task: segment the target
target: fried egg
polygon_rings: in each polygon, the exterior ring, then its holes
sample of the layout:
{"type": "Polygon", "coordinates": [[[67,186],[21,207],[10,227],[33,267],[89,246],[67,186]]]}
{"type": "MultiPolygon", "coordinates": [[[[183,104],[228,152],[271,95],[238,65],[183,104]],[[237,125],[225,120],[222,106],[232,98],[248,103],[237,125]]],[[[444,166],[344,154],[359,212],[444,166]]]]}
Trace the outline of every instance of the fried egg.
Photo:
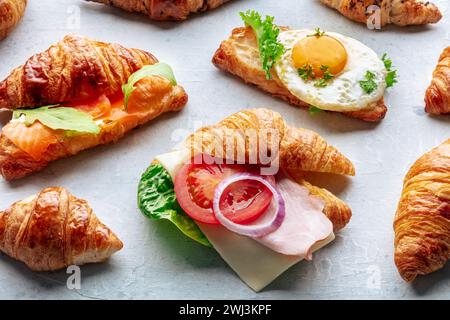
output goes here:
{"type": "Polygon", "coordinates": [[[286,50],[282,57],[275,64],[275,70],[280,80],[291,93],[301,100],[311,105],[324,110],[343,112],[356,111],[368,108],[370,104],[382,98],[386,89],[386,84],[385,80],[387,72],[383,62],[373,50],[356,40],[337,33],[328,32],[322,35],[316,35],[316,31],[306,30],[290,30],[279,32],[278,41],[283,44],[286,50]],[[367,71],[372,72],[372,78],[376,85],[372,92],[368,93],[362,88],[360,82],[366,80],[367,71]],[[318,82],[322,79],[322,85],[318,82]]]}

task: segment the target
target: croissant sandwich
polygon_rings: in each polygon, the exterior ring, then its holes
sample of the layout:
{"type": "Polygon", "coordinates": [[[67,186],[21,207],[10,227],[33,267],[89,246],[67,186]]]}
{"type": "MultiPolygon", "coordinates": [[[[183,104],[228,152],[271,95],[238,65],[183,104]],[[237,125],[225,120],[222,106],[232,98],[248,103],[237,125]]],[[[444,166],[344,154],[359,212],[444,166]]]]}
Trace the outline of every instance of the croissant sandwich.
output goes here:
{"type": "Polygon", "coordinates": [[[27,0],[0,0],[0,40],[4,39],[17,24],[23,16],[27,5],[27,0]]]}
{"type": "Polygon", "coordinates": [[[201,128],[190,136],[175,151],[158,156],[142,176],[138,189],[138,206],[145,215],[156,220],[169,220],[184,234],[202,244],[213,247],[247,284],[256,291],[261,290],[292,265],[304,259],[312,260],[312,253],[332,241],[336,232],[343,228],[351,219],[351,210],[347,204],[325,189],[314,186],[305,180],[304,173],[310,171],[348,175],[355,175],[354,165],[348,159],[316,133],[306,129],[290,127],[278,113],[267,109],[252,109],[236,113],[214,125],[201,128]]]}
{"type": "Polygon", "coordinates": [[[373,20],[374,22],[378,19],[381,27],[389,24],[393,24],[401,26],[430,24],[439,22],[442,17],[442,15],[438,7],[429,1],[419,0],[335,0],[319,0],[323,3],[335,9],[348,18],[357,22],[366,23],[371,20],[371,15],[377,14],[376,8],[379,10],[380,17],[373,20]]]}
{"type": "Polygon", "coordinates": [[[124,246],[114,233],[98,219],[86,201],[75,197],[62,187],[50,187],[42,190],[36,195],[15,203],[5,211],[0,211],[0,250],[11,257],[23,262],[33,271],[51,271],[60,269],[73,265],[80,265],[104,261],[124,246]]]}
{"type": "Polygon", "coordinates": [[[249,11],[240,15],[247,26],[234,29],[231,36],[221,43],[212,60],[214,65],[241,78],[247,83],[255,85],[261,89],[296,106],[308,108],[312,111],[328,111],[341,112],[348,116],[367,121],[379,121],[384,118],[387,108],[384,102],[384,94],[387,88],[392,86],[396,81],[396,71],[392,69],[392,61],[385,55],[380,59],[374,51],[358,41],[337,33],[327,32],[318,29],[314,31],[302,29],[294,30],[284,27],[279,27],[273,24],[273,17],[267,16],[264,20],[257,12],[249,11]]]}
{"type": "Polygon", "coordinates": [[[136,12],[144,14],[150,18],[156,20],[186,20],[190,14],[211,10],[230,0],[179,0],[175,1],[171,0],[170,1],[166,0],[86,0],[89,1],[105,4],[117,7],[130,12],[136,12]]]}
{"type": "Polygon", "coordinates": [[[431,83],[429,87],[426,92],[425,102],[426,106],[425,110],[429,113],[438,115],[441,114],[446,114],[450,113],[450,47],[447,47],[440,56],[438,64],[433,74],[433,78],[431,83]]]}
{"type": "Polygon", "coordinates": [[[418,275],[425,275],[442,268],[450,257],[450,139],[427,153],[414,163],[405,177],[403,190],[394,222],[395,238],[395,262],[401,276],[408,282],[413,281],[418,275]]]}
{"type": "Polygon", "coordinates": [[[61,41],[44,52],[33,56],[23,65],[13,70],[9,76],[0,83],[0,108],[13,109],[13,119],[3,127],[0,137],[0,173],[8,180],[21,178],[29,174],[40,170],[53,160],[73,155],[83,150],[99,145],[117,141],[130,130],[155,118],[164,112],[177,111],[184,107],[187,102],[187,96],[183,88],[177,85],[172,70],[167,64],[158,62],[154,56],[142,50],[130,49],[118,45],[99,42],[80,36],[67,36],[61,41]]]}

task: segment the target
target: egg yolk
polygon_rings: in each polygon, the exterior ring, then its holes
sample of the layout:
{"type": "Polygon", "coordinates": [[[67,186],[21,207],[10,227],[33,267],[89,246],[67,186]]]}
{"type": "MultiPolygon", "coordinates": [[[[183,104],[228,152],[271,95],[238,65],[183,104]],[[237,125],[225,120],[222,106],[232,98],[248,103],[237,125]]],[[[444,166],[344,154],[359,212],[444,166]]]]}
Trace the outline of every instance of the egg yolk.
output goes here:
{"type": "Polygon", "coordinates": [[[294,65],[297,69],[303,68],[306,66],[311,66],[316,78],[320,78],[323,77],[325,68],[323,66],[328,67],[328,71],[333,75],[337,75],[345,68],[347,61],[347,51],[341,42],[334,38],[326,35],[321,36],[311,36],[304,38],[295,44],[292,53],[292,57],[294,65]]]}

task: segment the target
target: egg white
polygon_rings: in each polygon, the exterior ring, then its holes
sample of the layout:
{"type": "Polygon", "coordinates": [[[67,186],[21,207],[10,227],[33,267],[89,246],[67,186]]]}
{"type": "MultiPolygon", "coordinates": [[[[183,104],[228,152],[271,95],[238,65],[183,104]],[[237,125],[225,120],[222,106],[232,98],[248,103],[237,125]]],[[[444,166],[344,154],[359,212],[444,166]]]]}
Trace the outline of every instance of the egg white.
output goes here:
{"type": "Polygon", "coordinates": [[[386,89],[386,84],[385,80],[387,73],[384,64],[374,51],[357,40],[347,37],[337,33],[327,32],[326,34],[340,41],[346,49],[348,57],[346,66],[343,71],[328,82],[326,87],[320,88],[314,86],[315,80],[305,80],[300,77],[292,59],[292,52],[293,48],[297,42],[306,37],[315,33],[313,30],[302,30],[290,30],[281,32],[278,37],[278,41],[284,45],[286,51],[274,66],[276,72],[281,81],[292,94],[303,101],[311,105],[324,110],[343,112],[356,111],[368,108],[370,104],[377,101],[382,98],[386,89]],[[367,71],[374,73],[377,86],[376,90],[369,94],[364,91],[360,85],[360,81],[365,79],[367,71]]]}

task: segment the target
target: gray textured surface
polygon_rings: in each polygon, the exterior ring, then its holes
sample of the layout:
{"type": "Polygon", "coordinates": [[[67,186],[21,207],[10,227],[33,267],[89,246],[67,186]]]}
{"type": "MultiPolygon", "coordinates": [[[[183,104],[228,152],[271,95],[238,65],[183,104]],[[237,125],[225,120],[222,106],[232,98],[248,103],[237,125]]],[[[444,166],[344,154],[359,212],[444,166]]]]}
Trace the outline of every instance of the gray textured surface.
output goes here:
{"type": "Polygon", "coordinates": [[[423,96],[441,49],[450,44],[450,5],[448,0],[437,1],[448,15],[440,24],[428,27],[388,28],[382,32],[373,32],[360,25],[351,22],[314,0],[249,0],[235,1],[216,10],[182,23],[154,23],[140,16],[77,0],[31,0],[24,19],[8,39],[0,43],[0,78],[31,55],[45,49],[68,33],[77,32],[100,40],[111,41],[148,50],[173,66],[178,80],[186,89],[190,97],[189,105],[181,113],[164,116],[132,133],[115,145],[96,148],[69,159],[58,161],[42,172],[13,183],[0,182],[0,209],[49,185],[62,185],[78,196],[88,199],[99,217],[120,235],[126,246],[107,263],[82,267],[82,290],[70,291],[64,286],[67,276],[64,271],[53,273],[35,273],[4,255],[0,255],[0,298],[60,299],[150,298],[273,298],[277,299],[366,298],[450,298],[450,267],[408,285],[401,280],[393,263],[393,237],[392,222],[405,173],[412,162],[427,150],[448,138],[449,117],[428,117],[423,111],[423,96]],[[311,178],[328,187],[351,205],[355,215],[347,228],[339,234],[336,241],[316,254],[313,262],[300,263],[284,274],[264,291],[256,294],[243,284],[214,251],[202,247],[184,237],[169,224],[152,222],[141,215],[136,206],[136,187],[139,177],[155,155],[167,151],[180,134],[185,134],[197,125],[212,123],[240,109],[256,106],[268,106],[283,114],[291,124],[316,130],[353,160],[357,168],[357,177],[350,179],[335,177],[325,180],[320,175],[311,178]],[[386,119],[377,126],[335,114],[321,114],[311,117],[306,111],[297,109],[266,95],[215,69],[210,62],[213,52],[233,27],[241,25],[238,11],[253,8],[275,16],[278,23],[298,28],[319,26],[354,37],[374,48],[380,55],[388,51],[399,71],[400,83],[386,95],[390,108],[386,119]],[[82,22],[77,26],[78,11],[82,22]]]}

